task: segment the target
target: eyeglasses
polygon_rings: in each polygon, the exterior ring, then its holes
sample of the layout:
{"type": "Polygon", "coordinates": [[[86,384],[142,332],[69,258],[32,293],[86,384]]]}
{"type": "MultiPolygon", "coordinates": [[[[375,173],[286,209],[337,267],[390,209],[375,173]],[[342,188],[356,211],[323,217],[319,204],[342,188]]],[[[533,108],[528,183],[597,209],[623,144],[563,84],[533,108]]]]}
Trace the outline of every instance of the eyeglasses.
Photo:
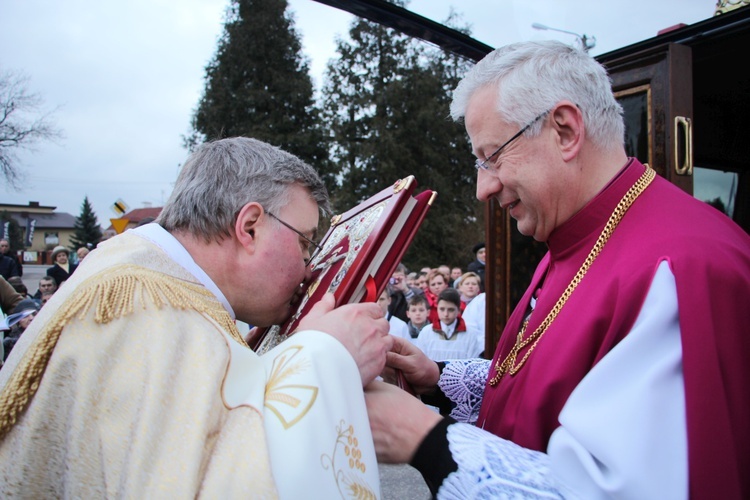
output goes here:
{"type": "Polygon", "coordinates": [[[484,160],[477,159],[475,162],[475,168],[478,169],[489,170],[491,167],[492,158],[498,156],[501,151],[518,138],[525,132],[535,123],[547,115],[551,110],[551,108],[536,117],[514,135],[484,160]]]}
{"type": "Polygon", "coordinates": [[[269,216],[275,219],[283,225],[294,232],[309,243],[308,252],[310,254],[310,258],[305,261],[309,262],[318,250],[319,252],[323,248],[317,243],[292,226],[275,215],[269,211],[265,211],[269,216]]]}

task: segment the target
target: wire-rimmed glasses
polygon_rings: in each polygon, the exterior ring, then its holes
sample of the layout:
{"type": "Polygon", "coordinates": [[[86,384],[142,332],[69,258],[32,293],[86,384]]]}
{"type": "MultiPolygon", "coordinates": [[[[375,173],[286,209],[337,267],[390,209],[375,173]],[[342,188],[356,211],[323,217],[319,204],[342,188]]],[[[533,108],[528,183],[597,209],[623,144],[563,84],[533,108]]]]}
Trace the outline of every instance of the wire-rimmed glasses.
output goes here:
{"type": "Polygon", "coordinates": [[[485,158],[485,160],[475,159],[475,169],[489,170],[494,157],[497,157],[501,151],[518,138],[525,132],[535,123],[547,115],[551,110],[551,108],[536,117],[509,139],[490,155],[485,158]]]}

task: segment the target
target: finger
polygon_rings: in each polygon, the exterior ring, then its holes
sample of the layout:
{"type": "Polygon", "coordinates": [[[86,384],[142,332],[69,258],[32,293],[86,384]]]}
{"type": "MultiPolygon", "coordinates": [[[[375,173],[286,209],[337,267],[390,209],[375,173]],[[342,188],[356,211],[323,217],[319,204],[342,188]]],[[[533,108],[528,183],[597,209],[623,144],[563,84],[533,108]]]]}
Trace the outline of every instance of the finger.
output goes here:
{"type": "Polygon", "coordinates": [[[391,351],[393,347],[395,339],[395,337],[387,333],[385,337],[386,347],[386,354],[391,351]]]}
{"type": "Polygon", "coordinates": [[[306,316],[306,319],[315,319],[320,317],[326,314],[334,309],[335,305],[335,299],[334,295],[330,293],[326,293],[310,310],[306,316]]]}
{"type": "Polygon", "coordinates": [[[384,318],[386,317],[381,316],[380,318],[376,319],[376,323],[379,329],[383,335],[388,335],[390,330],[390,326],[389,322],[384,318]]]}
{"type": "Polygon", "coordinates": [[[319,304],[322,304],[327,307],[326,312],[328,312],[334,309],[335,307],[335,301],[336,301],[335,297],[333,293],[327,292],[322,298],[319,302],[319,304]]]}
{"type": "Polygon", "coordinates": [[[379,306],[375,303],[356,303],[352,304],[347,304],[341,305],[337,310],[348,313],[359,314],[365,317],[378,320],[380,319],[384,319],[383,313],[379,306]]]}
{"type": "Polygon", "coordinates": [[[399,337],[394,337],[392,346],[390,350],[395,353],[404,355],[410,352],[411,343],[409,340],[399,337]]]}
{"type": "Polygon", "coordinates": [[[363,312],[367,314],[370,317],[374,319],[382,319],[386,321],[382,310],[378,304],[374,303],[362,303],[361,306],[363,306],[363,312]]]}
{"type": "Polygon", "coordinates": [[[386,366],[396,369],[401,370],[407,370],[412,369],[412,364],[408,358],[404,356],[397,353],[391,351],[386,353],[386,366]]]}
{"type": "Polygon", "coordinates": [[[365,306],[365,307],[362,311],[368,318],[375,319],[379,323],[385,322],[387,330],[390,328],[381,308],[375,303],[364,303],[360,305],[365,306]]]}

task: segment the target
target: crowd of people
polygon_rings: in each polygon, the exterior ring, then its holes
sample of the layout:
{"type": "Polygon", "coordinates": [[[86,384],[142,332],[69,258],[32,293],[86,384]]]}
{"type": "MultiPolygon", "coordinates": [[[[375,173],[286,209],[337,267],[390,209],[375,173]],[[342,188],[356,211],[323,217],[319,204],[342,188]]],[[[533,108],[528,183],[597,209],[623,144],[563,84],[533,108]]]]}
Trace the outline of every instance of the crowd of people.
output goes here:
{"type": "MultiPolygon", "coordinates": [[[[747,396],[750,350],[743,312],[750,294],[750,237],[725,215],[677,188],[625,152],[623,116],[605,69],[586,53],[557,42],[525,42],[496,49],[469,71],[452,94],[451,116],[464,122],[476,159],[478,199],[495,201],[516,220],[519,232],[548,246],[527,290],[509,318],[494,352],[484,352],[485,245],[474,246],[475,259],[465,268],[441,266],[410,273],[399,265],[378,302],[335,306],[331,293],[312,307],[291,339],[260,355],[250,350],[236,321],[261,326],[283,323],[312,273],[308,265],[320,216],[330,210],[323,182],[311,166],[271,145],[249,138],[222,139],[201,145],[183,165],[172,194],[157,220],[107,240],[77,269],[67,263],[67,250],[56,254],[52,273],[67,279],[20,336],[0,373],[0,492],[3,497],[184,497],[379,498],[378,462],[409,463],[421,473],[436,498],[656,498],[750,498],[750,407],[747,396]]],[[[2,308],[30,300],[14,291],[2,308]]]]}
{"type": "Polygon", "coordinates": [[[1,258],[7,265],[1,268],[8,271],[7,276],[3,273],[0,277],[0,289],[2,309],[0,327],[0,339],[2,339],[2,352],[0,352],[0,367],[6,359],[21,336],[31,323],[39,311],[51,298],[58,289],[72,274],[80,263],[90,252],[87,247],[80,247],[76,253],[78,263],[69,262],[70,251],[65,246],[57,246],[52,250],[51,255],[53,265],[46,270],[46,275],[39,280],[37,290],[32,296],[22,278],[23,268],[20,257],[12,252],[8,239],[0,239],[1,258]]]}
{"type": "MultiPolygon", "coordinates": [[[[380,300],[387,318],[391,324],[390,334],[410,340],[429,357],[436,360],[478,357],[484,352],[485,335],[484,328],[484,300],[483,283],[478,274],[471,272],[463,273],[461,267],[441,265],[436,268],[423,268],[418,272],[409,272],[403,264],[399,264],[380,300]],[[474,307],[469,308],[470,303],[475,303],[474,307]]],[[[475,254],[482,250],[480,258],[484,266],[484,243],[474,247],[475,254]]]]}

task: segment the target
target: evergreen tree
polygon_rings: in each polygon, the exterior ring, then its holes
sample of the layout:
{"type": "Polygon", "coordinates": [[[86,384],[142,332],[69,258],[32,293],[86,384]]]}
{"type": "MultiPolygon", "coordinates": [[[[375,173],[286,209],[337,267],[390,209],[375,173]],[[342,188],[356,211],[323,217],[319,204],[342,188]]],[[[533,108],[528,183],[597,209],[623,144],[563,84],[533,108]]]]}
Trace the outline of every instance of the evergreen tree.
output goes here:
{"type": "Polygon", "coordinates": [[[81,213],[76,219],[74,227],[75,231],[71,241],[73,246],[73,250],[90,245],[94,247],[102,240],[102,231],[97,221],[96,215],[86,195],[82,205],[81,213]]]}
{"type": "Polygon", "coordinates": [[[287,13],[287,0],[233,0],[227,12],[223,35],[220,40],[216,55],[206,68],[205,91],[192,120],[193,131],[185,142],[191,149],[201,142],[225,137],[240,136],[254,137],[277,146],[298,156],[318,169],[330,189],[336,184],[328,162],[326,138],[319,126],[319,110],[315,107],[312,81],[309,75],[308,61],[301,53],[301,45],[291,14],[287,13]]]}
{"type": "Polygon", "coordinates": [[[338,40],[340,59],[329,64],[324,92],[324,116],[332,131],[334,160],[340,165],[340,188],[334,193],[334,208],[340,212],[390,185],[396,180],[410,174],[415,176],[421,187],[438,191],[438,195],[403,262],[411,269],[442,264],[464,266],[473,259],[470,249],[476,242],[484,240],[483,209],[475,197],[475,171],[471,163],[470,148],[464,128],[449,118],[450,93],[469,66],[463,60],[376,24],[360,20],[353,23],[350,33],[351,42],[338,40]]]}

